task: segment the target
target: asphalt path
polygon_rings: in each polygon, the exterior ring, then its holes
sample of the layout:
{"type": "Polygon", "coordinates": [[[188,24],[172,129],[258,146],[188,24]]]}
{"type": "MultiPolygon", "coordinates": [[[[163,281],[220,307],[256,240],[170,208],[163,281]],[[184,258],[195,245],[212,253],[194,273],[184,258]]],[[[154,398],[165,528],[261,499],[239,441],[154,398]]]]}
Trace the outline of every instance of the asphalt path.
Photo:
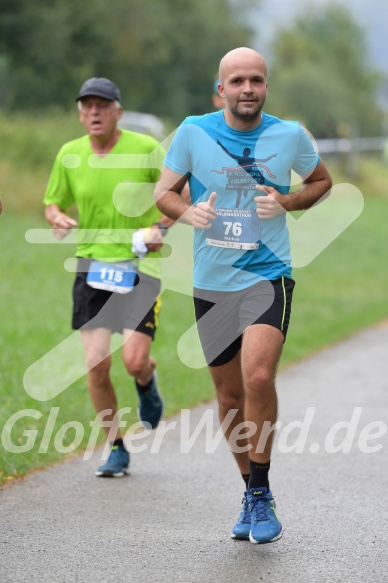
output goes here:
{"type": "Polygon", "coordinates": [[[25,582],[86,583],[103,582],[236,583],[243,581],[287,583],[354,582],[384,582],[388,580],[387,438],[388,408],[388,325],[382,325],[364,331],[289,368],[278,376],[278,388],[280,405],[278,430],[272,459],[271,486],[276,498],[279,517],[284,527],[284,538],[272,544],[254,545],[247,541],[235,541],[230,538],[231,528],[239,512],[243,483],[225,442],[211,442],[218,429],[215,403],[207,404],[190,411],[190,421],[181,415],[169,419],[170,429],[161,440],[156,439],[156,433],[138,439],[130,446],[145,449],[132,455],[130,476],[120,479],[103,479],[93,476],[102,450],[86,461],[79,456],[34,474],[0,491],[0,582],[25,582]],[[213,431],[198,430],[201,422],[214,419],[213,431]]]}

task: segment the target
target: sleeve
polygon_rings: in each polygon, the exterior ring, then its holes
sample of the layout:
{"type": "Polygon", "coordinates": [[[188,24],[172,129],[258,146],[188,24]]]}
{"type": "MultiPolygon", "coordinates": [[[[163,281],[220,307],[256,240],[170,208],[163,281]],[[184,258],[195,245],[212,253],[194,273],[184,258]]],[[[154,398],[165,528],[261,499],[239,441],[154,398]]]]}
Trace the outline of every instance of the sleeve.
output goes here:
{"type": "Polygon", "coordinates": [[[184,122],[177,129],[164,161],[164,165],[177,174],[185,175],[192,172],[191,163],[190,149],[188,135],[188,131],[189,125],[184,122]]]}
{"type": "Polygon", "coordinates": [[[307,132],[300,124],[298,124],[299,134],[297,147],[294,162],[292,168],[297,173],[302,176],[311,172],[319,163],[320,159],[307,132]]]}
{"type": "Polygon", "coordinates": [[[155,141],[155,148],[151,151],[152,162],[151,177],[151,181],[155,183],[159,180],[160,174],[163,164],[166,153],[164,148],[161,143],[155,141]]]}
{"type": "Polygon", "coordinates": [[[75,202],[73,194],[70,188],[66,172],[66,168],[62,162],[63,156],[63,152],[61,149],[55,160],[50,176],[43,200],[44,205],[57,204],[61,209],[65,210],[71,206],[75,202]]]}

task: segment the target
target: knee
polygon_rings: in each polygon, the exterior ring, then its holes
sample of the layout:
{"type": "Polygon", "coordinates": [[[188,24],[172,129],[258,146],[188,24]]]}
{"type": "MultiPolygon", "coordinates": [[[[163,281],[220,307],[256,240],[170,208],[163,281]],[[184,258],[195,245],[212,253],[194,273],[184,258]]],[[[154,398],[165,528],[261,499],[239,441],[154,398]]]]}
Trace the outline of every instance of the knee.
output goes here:
{"type": "Polygon", "coordinates": [[[270,398],[271,394],[275,391],[274,377],[271,371],[265,367],[259,367],[250,373],[245,380],[244,386],[245,388],[245,393],[248,395],[253,395],[261,399],[270,398]]]}
{"type": "Polygon", "coordinates": [[[86,365],[88,372],[93,374],[97,374],[101,376],[105,376],[109,373],[111,362],[111,358],[101,353],[97,350],[90,350],[86,353],[85,358],[86,365]]]}
{"type": "Polygon", "coordinates": [[[240,409],[243,403],[243,390],[236,390],[236,387],[230,387],[226,385],[216,385],[217,398],[220,409],[224,411],[228,411],[234,409],[240,409]]]}
{"type": "Polygon", "coordinates": [[[137,355],[130,358],[128,357],[123,359],[124,365],[129,375],[130,375],[136,378],[142,377],[143,374],[147,367],[148,363],[148,356],[137,355]]]}

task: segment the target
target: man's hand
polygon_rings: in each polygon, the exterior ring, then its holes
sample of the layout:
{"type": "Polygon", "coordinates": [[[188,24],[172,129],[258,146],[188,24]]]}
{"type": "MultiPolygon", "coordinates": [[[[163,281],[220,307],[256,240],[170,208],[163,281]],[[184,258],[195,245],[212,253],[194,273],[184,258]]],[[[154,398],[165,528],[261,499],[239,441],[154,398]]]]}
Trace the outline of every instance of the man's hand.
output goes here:
{"type": "Polygon", "coordinates": [[[149,252],[155,252],[159,250],[163,246],[162,233],[160,228],[156,225],[152,225],[151,227],[144,229],[143,239],[149,252]]]}
{"type": "Polygon", "coordinates": [[[194,209],[193,214],[193,221],[192,223],[195,228],[202,229],[209,229],[211,226],[211,222],[216,218],[216,212],[214,208],[215,202],[217,196],[216,192],[212,192],[207,202],[202,202],[198,203],[194,209]]]}
{"type": "Polygon", "coordinates": [[[257,185],[256,188],[258,190],[263,191],[263,195],[258,196],[253,199],[257,205],[256,211],[260,219],[267,219],[275,217],[278,215],[286,212],[281,203],[282,196],[275,188],[262,185],[257,185]]]}
{"type": "Polygon", "coordinates": [[[78,227],[78,223],[73,219],[69,217],[64,213],[59,212],[55,214],[51,223],[53,228],[53,233],[55,237],[59,240],[65,238],[73,227],[78,227]]]}

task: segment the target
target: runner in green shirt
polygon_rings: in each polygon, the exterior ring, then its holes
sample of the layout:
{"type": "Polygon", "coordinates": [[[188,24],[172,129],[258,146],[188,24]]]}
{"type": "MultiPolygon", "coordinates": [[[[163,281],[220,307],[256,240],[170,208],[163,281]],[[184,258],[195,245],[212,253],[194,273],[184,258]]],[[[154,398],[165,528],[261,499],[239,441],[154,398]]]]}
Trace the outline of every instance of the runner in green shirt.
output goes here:
{"type": "Polygon", "coordinates": [[[148,136],[119,129],[117,124],[123,112],[120,91],[113,82],[105,78],[91,78],[83,84],[77,98],[80,120],[88,134],[64,145],[56,157],[44,198],[46,220],[52,225],[55,237],[62,240],[73,228],[77,228],[77,249],[78,265],[73,290],[73,329],[79,329],[85,351],[89,391],[96,410],[103,418],[105,431],[113,443],[109,458],[96,472],[97,476],[121,477],[128,471],[129,457],[118,429],[117,400],[110,378],[110,340],[113,332],[121,332],[123,336],[123,362],[129,374],[134,377],[140,400],[139,411],[140,420],[155,429],[163,414],[163,402],[157,388],[155,372],[156,362],[150,354],[151,344],[157,327],[160,304],[160,252],[163,237],[172,221],[160,213],[154,204],[153,191],[165,153],[157,141],[148,136]],[[66,213],[72,205],[76,205],[79,217],[77,222],[66,213]]]}

